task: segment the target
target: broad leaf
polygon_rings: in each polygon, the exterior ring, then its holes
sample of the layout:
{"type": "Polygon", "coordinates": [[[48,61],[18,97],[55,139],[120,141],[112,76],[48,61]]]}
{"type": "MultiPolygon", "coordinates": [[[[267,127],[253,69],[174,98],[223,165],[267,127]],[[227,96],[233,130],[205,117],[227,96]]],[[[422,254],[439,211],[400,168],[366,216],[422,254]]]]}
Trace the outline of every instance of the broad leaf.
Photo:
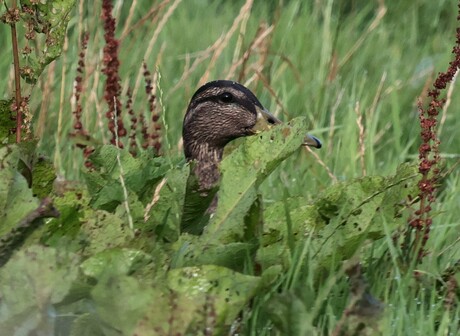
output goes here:
{"type": "Polygon", "coordinates": [[[257,244],[251,243],[237,242],[225,244],[209,244],[203,245],[201,237],[186,235],[182,235],[178,241],[174,245],[174,249],[177,251],[171,263],[171,267],[176,268],[187,266],[210,265],[216,265],[226,267],[238,271],[243,271],[243,270],[247,257],[253,255],[257,248],[257,244]]]}
{"type": "Polygon", "coordinates": [[[126,275],[134,272],[138,269],[143,267],[152,261],[152,257],[141,251],[123,248],[125,249],[111,249],[103,251],[85,260],[81,265],[81,269],[85,275],[96,279],[101,277],[107,272],[114,274],[126,275]]]}
{"type": "Polygon", "coordinates": [[[0,236],[6,233],[11,229],[23,218],[31,211],[37,208],[39,203],[37,199],[33,196],[32,191],[29,187],[27,182],[23,175],[21,175],[17,169],[21,155],[19,149],[15,146],[0,147],[0,161],[1,165],[0,174],[0,236]]]}
{"type": "Polygon", "coordinates": [[[165,174],[170,166],[164,158],[153,158],[147,152],[143,152],[140,157],[135,158],[125,149],[120,149],[114,146],[108,145],[104,145],[99,148],[91,155],[90,159],[96,170],[84,173],[84,176],[88,186],[88,190],[92,198],[91,203],[94,207],[109,211],[113,211],[124,199],[124,194],[123,187],[120,181],[121,171],[124,183],[124,187],[129,191],[136,193],[140,199],[147,202],[151,200],[153,189],[156,184],[165,174]]]}
{"type": "Polygon", "coordinates": [[[277,166],[282,161],[300,147],[304,139],[306,126],[304,118],[296,118],[287,125],[281,125],[268,132],[263,132],[256,136],[245,139],[244,143],[223,160],[221,164],[222,179],[218,195],[218,205],[211,221],[204,233],[204,241],[226,243],[240,240],[244,234],[244,217],[257,197],[257,188],[260,184],[277,166]]]}
{"type": "Polygon", "coordinates": [[[43,333],[51,335],[56,318],[54,305],[60,302],[69,291],[72,284],[78,274],[77,257],[71,254],[40,246],[30,246],[14,255],[5,266],[0,269],[0,291],[1,295],[0,306],[0,329],[4,335],[28,335],[32,330],[37,334],[43,333]]]}
{"type": "Polygon", "coordinates": [[[395,175],[386,178],[378,176],[370,176],[334,185],[322,192],[313,202],[300,198],[289,200],[289,212],[292,225],[292,233],[287,232],[286,216],[283,210],[287,202],[274,203],[267,208],[265,216],[266,220],[262,242],[262,246],[257,253],[257,260],[265,267],[282,263],[286,266],[290,265],[289,240],[302,241],[312,235],[311,243],[314,259],[317,263],[327,268],[332,259],[343,260],[352,256],[366,239],[377,240],[385,235],[385,224],[392,230],[405,225],[406,221],[404,207],[409,195],[413,197],[417,194],[416,186],[418,179],[417,169],[415,165],[405,164],[399,167],[395,175]]]}
{"type": "Polygon", "coordinates": [[[231,324],[235,319],[248,301],[252,298],[259,288],[260,284],[261,278],[242,274],[223,267],[211,265],[205,265],[198,267],[187,267],[173,270],[168,273],[168,282],[171,289],[185,295],[193,301],[210,311],[214,312],[214,326],[217,330],[215,334],[221,334],[222,328],[231,324]]]}

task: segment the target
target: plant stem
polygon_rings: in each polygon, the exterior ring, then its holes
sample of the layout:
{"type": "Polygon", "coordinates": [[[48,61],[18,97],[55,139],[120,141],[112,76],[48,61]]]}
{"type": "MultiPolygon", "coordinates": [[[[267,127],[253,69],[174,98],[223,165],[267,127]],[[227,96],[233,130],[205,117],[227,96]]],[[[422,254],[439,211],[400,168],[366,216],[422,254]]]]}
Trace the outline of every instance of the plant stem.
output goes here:
{"type": "MultiPolygon", "coordinates": [[[[15,22],[11,22],[11,27],[12,47],[13,53],[14,73],[15,81],[15,92],[16,114],[16,142],[19,143],[21,142],[22,114],[22,110],[21,107],[22,103],[21,90],[20,80],[19,57],[18,44],[16,30],[15,22]]],[[[15,11],[17,7],[16,0],[12,0],[12,11],[15,11]]]]}

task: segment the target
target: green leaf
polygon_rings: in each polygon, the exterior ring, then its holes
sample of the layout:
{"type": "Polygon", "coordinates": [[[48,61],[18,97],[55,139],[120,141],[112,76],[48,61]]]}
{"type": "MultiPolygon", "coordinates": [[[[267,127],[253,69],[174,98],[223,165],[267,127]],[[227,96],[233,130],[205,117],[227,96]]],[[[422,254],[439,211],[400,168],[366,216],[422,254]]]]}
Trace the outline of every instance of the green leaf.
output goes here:
{"type": "Polygon", "coordinates": [[[40,246],[30,246],[14,255],[5,266],[0,269],[0,291],[1,295],[0,306],[0,329],[4,335],[17,335],[18,330],[22,330],[27,336],[31,330],[38,332],[39,330],[46,331],[52,330],[52,326],[54,322],[54,305],[60,302],[69,291],[78,274],[78,258],[74,255],[58,251],[54,249],[40,246]]]}
{"type": "Polygon", "coordinates": [[[309,310],[310,307],[306,308],[304,301],[296,294],[289,292],[286,293],[274,295],[268,303],[265,309],[270,317],[275,326],[281,334],[286,335],[298,336],[309,335],[313,335],[318,333],[314,326],[310,325],[309,310]]]}
{"type": "Polygon", "coordinates": [[[54,203],[60,214],[59,218],[52,219],[47,224],[41,238],[41,242],[44,244],[55,247],[63,247],[68,251],[76,252],[83,247],[85,237],[80,232],[80,228],[84,221],[85,213],[92,212],[88,206],[89,199],[87,193],[82,191],[68,191],[63,196],[54,198],[54,203]]]}
{"type": "Polygon", "coordinates": [[[15,249],[21,246],[29,235],[42,223],[41,218],[45,217],[49,215],[53,216],[57,215],[55,211],[51,213],[52,206],[48,206],[50,202],[46,200],[47,206],[39,207],[39,202],[33,195],[27,181],[21,173],[17,170],[21,162],[22,152],[31,144],[25,144],[25,147],[21,148],[15,145],[0,147],[0,224],[0,266],[9,259],[15,249]]]}
{"type": "Polygon", "coordinates": [[[324,229],[319,230],[312,242],[315,251],[313,256],[321,256],[322,261],[316,260],[324,267],[328,267],[329,262],[338,257],[343,260],[352,256],[366,239],[376,240],[385,236],[385,224],[391,231],[407,224],[407,211],[402,212],[410,194],[413,199],[417,193],[417,184],[419,176],[416,164],[403,164],[398,169],[395,175],[386,178],[375,176],[360,178],[331,188],[315,202],[315,207],[325,223],[324,229]]]}
{"type": "Polygon", "coordinates": [[[6,233],[28,213],[37,207],[39,202],[33,195],[25,178],[17,170],[21,155],[20,151],[17,146],[5,146],[0,148],[0,162],[1,166],[0,173],[0,221],[2,224],[0,227],[0,236],[6,233]]]}
{"type": "Polygon", "coordinates": [[[126,246],[133,238],[133,233],[129,228],[126,221],[111,213],[100,210],[95,211],[87,211],[83,220],[83,224],[81,228],[81,232],[85,237],[87,241],[87,244],[84,249],[85,255],[93,255],[110,248],[126,246]]]}
{"type": "Polygon", "coordinates": [[[161,306],[161,302],[155,301],[155,289],[145,286],[138,280],[132,277],[116,275],[116,271],[114,274],[108,274],[100,280],[93,290],[91,294],[94,301],[96,312],[99,319],[103,322],[102,325],[105,335],[131,335],[137,323],[145,314],[149,306],[153,304],[161,306]]]}
{"type": "Polygon", "coordinates": [[[169,163],[163,158],[159,157],[154,158],[146,152],[142,152],[140,156],[135,158],[125,149],[121,149],[111,145],[105,145],[98,148],[90,157],[90,159],[96,170],[87,172],[84,175],[88,188],[88,190],[92,198],[91,205],[96,208],[109,211],[113,211],[124,199],[124,193],[120,178],[121,168],[123,171],[123,179],[126,189],[135,193],[142,202],[150,202],[153,194],[153,189],[155,186],[166,173],[170,167],[169,163]],[[120,163],[117,158],[118,155],[120,163]]]}
{"type": "Polygon", "coordinates": [[[8,100],[0,100],[0,144],[9,143],[14,143],[15,139],[15,134],[10,130],[15,129],[16,125],[15,121],[12,117],[11,105],[14,99],[8,100]]]}
{"type": "Polygon", "coordinates": [[[199,331],[203,330],[207,327],[204,321],[206,317],[206,308],[198,302],[189,298],[187,295],[171,291],[162,295],[157,291],[152,299],[155,304],[150,304],[144,315],[138,322],[132,335],[152,336],[175,335],[199,335],[199,331]]]}
{"type": "Polygon", "coordinates": [[[85,260],[81,265],[81,269],[85,275],[96,279],[101,277],[104,273],[108,271],[113,274],[127,275],[146,265],[152,261],[152,257],[142,251],[124,248],[120,249],[115,249],[105,250],[85,260]]]}
{"type": "Polygon", "coordinates": [[[260,184],[276,167],[282,161],[300,147],[304,139],[306,126],[304,118],[296,118],[287,125],[281,125],[267,132],[263,132],[256,136],[247,138],[241,145],[222,161],[221,165],[222,179],[218,194],[219,202],[215,214],[206,229],[203,237],[206,242],[218,241],[225,243],[240,240],[244,233],[244,217],[257,197],[257,188],[260,184]]]}
{"type": "Polygon", "coordinates": [[[201,237],[186,235],[182,235],[179,240],[174,245],[176,251],[177,251],[171,264],[171,267],[176,268],[187,266],[210,265],[216,265],[226,267],[238,271],[243,271],[245,259],[249,256],[254,254],[257,248],[257,244],[251,243],[237,242],[225,244],[211,244],[203,245],[201,237]]]}
{"type": "Polygon", "coordinates": [[[148,204],[153,204],[150,208],[148,215],[153,227],[150,224],[150,229],[155,230],[157,237],[169,241],[176,241],[179,235],[180,226],[186,185],[189,172],[189,167],[185,165],[178,168],[174,168],[168,171],[161,182],[157,184],[151,193],[145,200],[148,204]],[[153,199],[156,192],[159,198],[153,203],[153,199]]]}
{"type": "Polygon", "coordinates": [[[268,206],[265,215],[266,220],[261,241],[262,246],[257,253],[257,260],[265,267],[272,265],[281,264],[286,267],[290,264],[289,239],[301,241],[312,235],[311,243],[314,261],[326,269],[334,259],[343,260],[352,256],[366,239],[377,240],[385,235],[384,224],[393,230],[406,224],[405,203],[410,195],[414,198],[417,193],[418,170],[415,164],[403,164],[398,169],[395,175],[388,177],[372,176],[360,178],[347,182],[339,183],[330,187],[323,192],[312,202],[302,198],[293,198],[286,202],[278,202],[268,206]],[[287,202],[289,206],[289,212],[292,225],[292,234],[288,233],[283,208],[287,202]]]}
{"type": "Polygon", "coordinates": [[[70,336],[105,336],[102,329],[100,325],[100,320],[93,314],[86,313],[86,314],[81,315],[77,318],[75,320],[72,325],[71,329],[70,336]]]}
{"type": "Polygon", "coordinates": [[[39,198],[43,198],[50,195],[53,189],[53,183],[56,178],[55,170],[52,163],[45,159],[40,158],[33,166],[32,173],[32,189],[34,194],[39,198]]]}
{"type": "Polygon", "coordinates": [[[201,303],[192,300],[184,294],[174,292],[167,288],[167,283],[164,276],[153,284],[148,281],[118,274],[116,269],[113,274],[105,273],[92,292],[95,310],[95,314],[101,325],[105,335],[149,335],[184,334],[191,324],[196,324],[202,308],[201,303]]]}
{"type": "Polygon", "coordinates": [[[171,270],[168,274],[168,282],[171,289],[185,295],[193,301],[203,306],[208,305],[210,309],[215,312],[215,324],[217,329],[230,325],[235,319],[243,308],[255,294],[259,289],[261,278],[242,274],[223,267],[211,265],[205,265],[198,267],[188,267],[171,270]]]}

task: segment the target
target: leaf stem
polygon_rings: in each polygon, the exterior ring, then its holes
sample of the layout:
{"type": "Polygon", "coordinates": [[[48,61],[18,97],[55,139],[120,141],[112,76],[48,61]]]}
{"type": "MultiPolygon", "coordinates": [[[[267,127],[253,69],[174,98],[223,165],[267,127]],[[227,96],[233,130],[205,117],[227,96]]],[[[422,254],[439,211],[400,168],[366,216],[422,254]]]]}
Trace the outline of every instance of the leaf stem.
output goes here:
{"type": "MultiPolygon", "coordinates": [[[[12,48],[13,54],[14,74],[15,82],[15,92],[16,114],[16,142],[19,143],[21,142],[22,114],[22,107],[21,109],[22,101],[21,93],[20,76],[19,56],[17,36],[15,22],[14,20],[10,25],[11,27],[12,48]]],[[[17,10],[16,0],[12,0],[12,10],[13,12],[17,10]]]]}

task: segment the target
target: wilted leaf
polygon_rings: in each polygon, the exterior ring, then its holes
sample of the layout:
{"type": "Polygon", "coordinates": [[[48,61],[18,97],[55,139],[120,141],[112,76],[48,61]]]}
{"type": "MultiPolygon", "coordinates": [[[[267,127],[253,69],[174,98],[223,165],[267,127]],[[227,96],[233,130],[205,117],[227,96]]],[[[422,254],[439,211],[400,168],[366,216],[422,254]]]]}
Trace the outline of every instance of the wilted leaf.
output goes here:
{"type": "MultiPolygon", "coordinates": [[[[30,71],[22,71],[21,75],[28,83],[35,84],[45,67],[51,62],[61,55],[67,26],[71,16],[69,15],[77,0],[68,0],[40,2],[28,0],[21,0],[21,5],[26,6],[32,10],[32,14],[26,14],[23,12],[23,20],[34,23],[33,29],[38,33],[46,34],[46,40],[45,45],[37,48],[36,52],[28,54],[27,61],[27,66],[30,71]]],[[[21,64],[23,69],[25,65],[21,64]]]]}

